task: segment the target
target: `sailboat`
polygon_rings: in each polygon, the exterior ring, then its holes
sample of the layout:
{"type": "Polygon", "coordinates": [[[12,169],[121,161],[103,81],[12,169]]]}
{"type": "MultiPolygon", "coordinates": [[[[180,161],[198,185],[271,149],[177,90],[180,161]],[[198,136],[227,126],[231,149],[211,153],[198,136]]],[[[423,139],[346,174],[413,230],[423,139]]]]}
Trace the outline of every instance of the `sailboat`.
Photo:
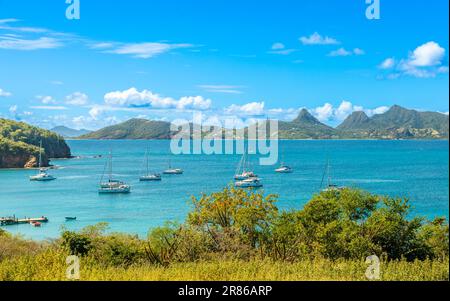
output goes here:
{"type": "Polygon", "coordinates": [[[150,181],[161,181],[161,175],[156,173],[152,174],[150,174],[149,169],[149,154],[148,149],[147,149],[145,157],[146,163],[146,171],[145,175],[141,176],[140,179],[141,182],[150,181]]]}
{"type": "Polygon", "coordinates": [[[327,159],[327,165],[323,175],[322,180],[321,187],[323,187],[323,185],[324,179],[326,174],[327,176],[327,183],[326,188],[322,189],[323,192],[336,191],[340,191],[346,188],[346,187],[335,185],[337,184],[333,184],[331,176],[331,166],[330,161],[331,160],[327,159]]]}
{"type": "Polygon", "coordinates": [[[121,181],[113,179],[112,174],[112,154],[110,151],[109,155],[109,159],[105,166],[105,171],[108,166],[109,170],[109,174],[108,181],[104,182],[103,180],[105,172],[103,173],[102,178],[100,184],[99,193],[103,194],[110,193],[130,193],[131,191],[131,186],[121,181]]]}
{"type": "Polygon", "coordinates": [[[40,142],[39,161],[39,171],[37,175],[33,176],[30,177],[30,181],[39,181],[44,182],[49,181],[56,180],[56,177],[53,176],[48,173],[47,174],[47,169],[43,168],[42,167],[42,139],[40,142]]]}
{"type": "Polygon", "coordinates": [[[252,178],[257,178],[258,176],[252,171],[250,171],[250,163],[248,159],[248,157],[247,150],[245,150],[237,169],[233,180],[240,181],[246,180],[252,178]]]}
{"type": "Polygon", "coordinates": [[[181,169],[177,168],[172,168],[171,163],[169,160],[169,168],[167,170],[163,171],[163,174],[168,175],[180,175],[184,173],[185,172],[181,169]]]}

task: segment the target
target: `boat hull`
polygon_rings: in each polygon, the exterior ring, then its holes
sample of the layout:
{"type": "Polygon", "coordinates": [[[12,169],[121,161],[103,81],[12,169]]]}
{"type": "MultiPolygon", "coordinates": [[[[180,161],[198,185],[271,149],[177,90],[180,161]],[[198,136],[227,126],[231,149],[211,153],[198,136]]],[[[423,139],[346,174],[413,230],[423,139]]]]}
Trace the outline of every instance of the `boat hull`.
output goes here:
{"type": "Polygon", "coordinates": [[[160,181],[162,180],[161,176],[144,176],[140,178],[140,181],[143,182],[151,182],[160,181]]]}

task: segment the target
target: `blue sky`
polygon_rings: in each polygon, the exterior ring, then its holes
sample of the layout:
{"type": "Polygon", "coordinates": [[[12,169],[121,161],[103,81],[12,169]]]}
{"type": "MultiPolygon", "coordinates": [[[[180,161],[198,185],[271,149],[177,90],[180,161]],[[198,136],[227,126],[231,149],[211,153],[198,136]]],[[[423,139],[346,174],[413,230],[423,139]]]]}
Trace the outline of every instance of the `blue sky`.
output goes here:
{"type": "Polygon", "coordinates": [[[449,87],[448,82],[448,0],[406,1],[380,1],[381,20],[368,20],[365,13],[367,5],[364,0],[329,1],[319,0],[258,0],[160,0],[140,1],[80,0],[81,20],[67,20],[65,0],[16,1],[0,0],[0,116],[25,121],[48,128],[61,124],[77,128],[94,129],[135,117],[166,120],[192,117],[192,110],[200,110],[211,121],[232,117],[245,123],[257,118],[273,117],[287,120],[294,118],[300,108],[307,108],[324,123],[336,125],[354,110],[365,110],[369,115],[384,112],[388,106],[396,104],[415,109],[448,112],[449,87]]]}

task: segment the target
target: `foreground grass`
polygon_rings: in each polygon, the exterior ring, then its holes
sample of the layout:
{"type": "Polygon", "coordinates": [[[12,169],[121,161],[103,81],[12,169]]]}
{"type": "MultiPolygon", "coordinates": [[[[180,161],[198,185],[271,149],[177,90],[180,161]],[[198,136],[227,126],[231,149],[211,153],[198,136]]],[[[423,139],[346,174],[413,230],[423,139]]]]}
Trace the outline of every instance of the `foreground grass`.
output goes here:
{"type": "MultiPolygon", "coordinates": [[[[232,260],[190,263],[176,263],[166,267],[144,264],[124,268],[103,266],[97,264],[89,258],[83,258],[81,262],[80,276],[82,281],[126,281],[130,280],[139,281],[258,281],[327,281],[366,281],[365,272],[368,266],[362,261],[350,261],[344,260],[332,261],[325,259],[319,259],[307,260],[294,263],[278,262],[267,260],[253,260],[249,262],[232,260]]],[[[0,281],[57,281],[66,280],[66,270],[65,257],[61,254],[50,252],[45,252],[36,256],[23,257],[7,260],[0,262],[0,281]]],[[[389,261],[381,264],[381,280],[386,281],[449,281],[449,259],[445,260],[430,260],[410,262],[402,261],[389,261]]]]}

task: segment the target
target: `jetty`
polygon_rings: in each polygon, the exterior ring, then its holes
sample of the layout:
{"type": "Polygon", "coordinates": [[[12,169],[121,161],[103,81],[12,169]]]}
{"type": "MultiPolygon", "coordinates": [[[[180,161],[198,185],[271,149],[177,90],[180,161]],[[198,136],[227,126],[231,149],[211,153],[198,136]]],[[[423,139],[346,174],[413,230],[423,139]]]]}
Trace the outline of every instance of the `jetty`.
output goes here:
{"type": "Polygon", "coordinates": [[[49,221],[48,218],[43,216],[38,218],[27,218],[19,219],[14,216],[12,217],[0,217],[0,226],[6,226],[24,224],[42,223],[46,223],[49,221]]]}

